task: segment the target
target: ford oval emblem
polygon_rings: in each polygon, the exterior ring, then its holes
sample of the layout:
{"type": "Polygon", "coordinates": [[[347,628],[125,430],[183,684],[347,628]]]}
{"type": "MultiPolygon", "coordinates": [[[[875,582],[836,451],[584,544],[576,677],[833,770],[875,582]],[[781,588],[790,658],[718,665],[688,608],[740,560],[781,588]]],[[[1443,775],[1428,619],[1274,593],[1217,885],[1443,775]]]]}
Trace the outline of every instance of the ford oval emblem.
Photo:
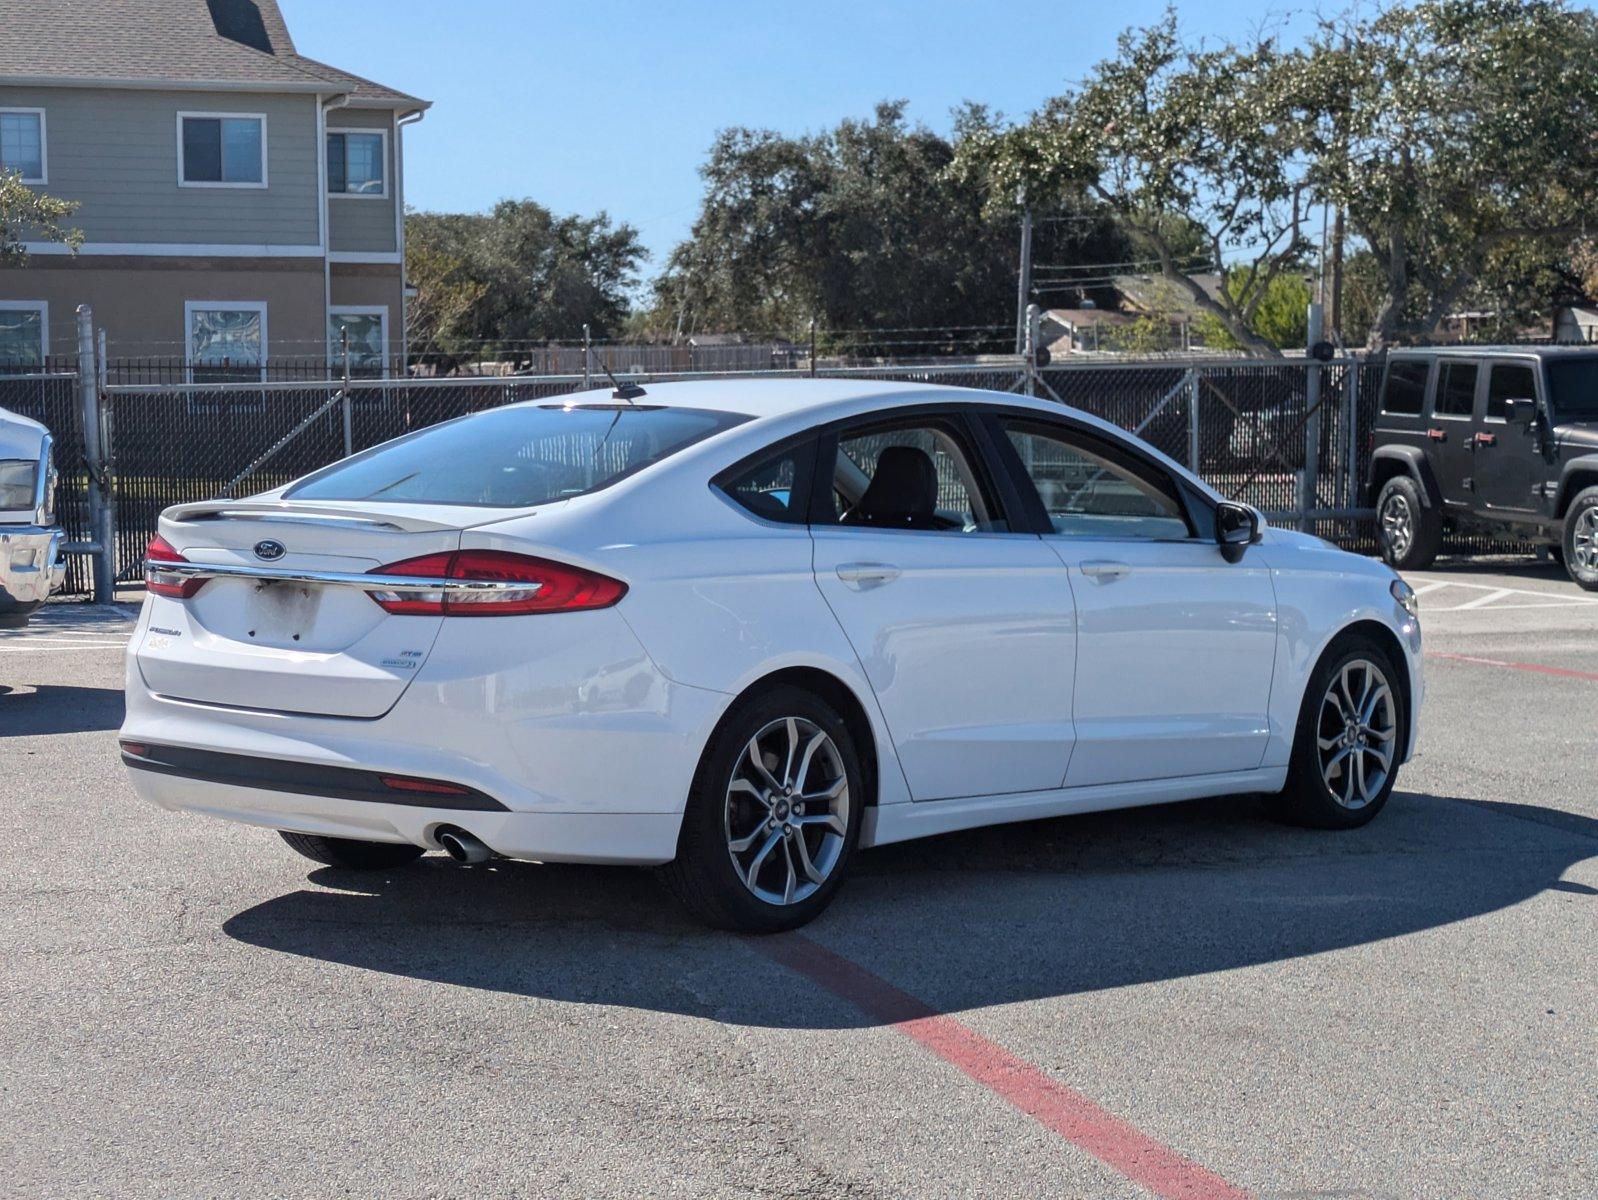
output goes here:
{"type": "Polygon", "coordinates": [[[285,556],[286,548],[283,544],[274,540],[264,540],[254,545],[254,553],[257,558],[263,561],[272,562],[279,560],[285,556]]]}

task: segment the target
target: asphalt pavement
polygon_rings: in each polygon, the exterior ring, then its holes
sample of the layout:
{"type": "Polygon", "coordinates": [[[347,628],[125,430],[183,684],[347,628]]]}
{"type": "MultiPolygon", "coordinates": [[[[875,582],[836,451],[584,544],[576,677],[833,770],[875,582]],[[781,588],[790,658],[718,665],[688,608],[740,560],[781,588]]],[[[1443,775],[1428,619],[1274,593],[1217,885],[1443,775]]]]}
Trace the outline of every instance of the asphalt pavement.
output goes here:
{"type": "Polygon", "coordinates": [[[1235,1197],[1591,1199],[1598,1182],[1598,604],[1548,566],[1446,563],[1417,575],[1429,661],[1420,751],[1381,818],[1353,834],[1276,827],[1245,797],[975,831],[869,852],[830,912],[801,935],[759,940],[704,932],[680,915],[646,872],[503,863],[464,871],[440,857],[375,878],[313,867],[268,832],[157,812],[133,797],[114,750],[129,613],[57,603],[28,631],[0,632],[0,791],[8,816],[0,876],[0,1195],[20,1197],[1235,1197]]]}

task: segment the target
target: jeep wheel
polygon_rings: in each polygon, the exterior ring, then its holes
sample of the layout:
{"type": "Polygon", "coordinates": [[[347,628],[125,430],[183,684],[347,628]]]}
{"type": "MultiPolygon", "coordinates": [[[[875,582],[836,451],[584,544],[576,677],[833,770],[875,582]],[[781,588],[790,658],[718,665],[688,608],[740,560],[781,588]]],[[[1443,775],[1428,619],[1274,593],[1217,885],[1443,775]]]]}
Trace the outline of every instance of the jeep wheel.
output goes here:
{"type": "Polygon", "coordinates": [[[1563,541],[1564,566],[1571,578],[1586,591],[1598,591],[1598,486],[1586,488],[1574,497],[1566,514],[1563,541]]]}
{"type": "Polygon", "coordinates": [[[1433,563],[1440,549],[1442,537],[1441,513],[1424,505],[1418,485],[1411,477],[1399,475],[1389,480],[1382,489],[1377,503],[1377,532],[1383,559],[1398,570],[1424,569],[1433,563]]]}

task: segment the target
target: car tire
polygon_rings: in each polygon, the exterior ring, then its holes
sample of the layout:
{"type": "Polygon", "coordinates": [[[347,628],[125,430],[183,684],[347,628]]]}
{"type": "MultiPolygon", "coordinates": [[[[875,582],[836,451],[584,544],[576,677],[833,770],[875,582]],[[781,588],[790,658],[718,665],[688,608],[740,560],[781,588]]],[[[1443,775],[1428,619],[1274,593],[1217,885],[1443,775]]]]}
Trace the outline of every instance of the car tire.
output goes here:
{"type": "Polygon", "coordinates": [[[675,861],[658,870],[663,882],[693,917],[715,928],[746,933],[776,933],[806,924],[828,906],[844,880],[858,842],[866,797],[858,753],[845,722],[834,709],[814,694],[796,687],[782,686],[738,700],[719,725],[700,761],[688,798],[675,861]]]}
{"type": "Polygon", "coordinates": [[[1566,514],[1561,550],[1566,571],[1572,580],[1586,591],[1598,591],[1598,486],[1585,488],[1573,498],[1566,514]]]}
{"type": "Polygon", "coordinates": [[[1442,544],[1442,515],[1437,510],[1426,506],[1418,482],[1406,475],[1398,475],[1389,480],[1382,488],[1377,501],[1377,535],[1383,559],[1397,570],[1419,570],[1430,566],[1436,559],[1442,544]]]}
{"type": "Polygon", "coordinates": [[[410,864],[425,853],[421,847],[405,843],[385,843],[333,838],[285,831],[280,831],[281,838],[300,855],[325,865],[351,870],[379,870],[396,868],[410,864]]]}
{"type": "Polygon", "coordinates": [[[1378,643],[1362,637],[1350,637],[1333,644],[1311,675],[1297,725],[1286,785],[1268,804],[1276,817],[1291,824],[1321,829],[1351,829],[1367,824],[1383,809],[1395,785],[1409,726],[1400,672],[1403,668],[1378,643]],[[1355,710],[1369,705],[1368,718],[1355,710]],[[1380,764],[1385,745],[1386,765],[1380,764]]]}

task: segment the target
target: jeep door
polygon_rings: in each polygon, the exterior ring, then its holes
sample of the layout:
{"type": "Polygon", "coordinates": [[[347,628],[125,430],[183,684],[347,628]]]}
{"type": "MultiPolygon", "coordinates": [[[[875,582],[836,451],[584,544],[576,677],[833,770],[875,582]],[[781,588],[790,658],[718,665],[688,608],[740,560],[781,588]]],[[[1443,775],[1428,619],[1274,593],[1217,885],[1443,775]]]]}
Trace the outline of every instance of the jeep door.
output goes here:
{"type": "Polygon", "coordinates": [[[1433,399],[1427,433],[1433,444],[1432,456],[1438,484],[1445,504],[1455,508],[1470,508],[1474,502],[1472,489],[1474,418],[1481,365],[1478,361],[1444,357],[1439,363],[1433,381],[1433,399]]]}

